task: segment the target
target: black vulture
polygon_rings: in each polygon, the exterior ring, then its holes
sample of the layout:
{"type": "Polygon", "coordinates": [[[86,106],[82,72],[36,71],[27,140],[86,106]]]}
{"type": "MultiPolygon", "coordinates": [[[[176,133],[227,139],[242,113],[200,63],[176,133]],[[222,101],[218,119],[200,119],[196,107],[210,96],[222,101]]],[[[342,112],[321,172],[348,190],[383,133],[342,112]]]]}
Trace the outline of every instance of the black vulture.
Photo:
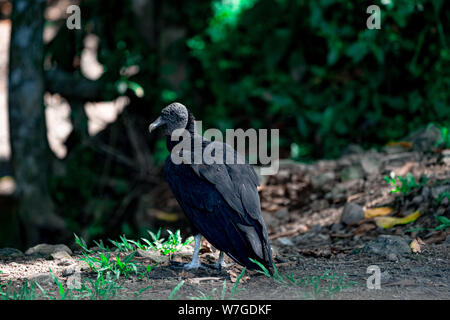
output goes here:
{"type": "Polygon", "coordinates": [[[216,248],[221,251],[216,267],[221,269],[224,252],[238,263],[250,269],[261,269],[250,258],[259,262],[272,273],[272,258],[271,249],[265,224],[261,214],[260,201],[257,189],[259,185],[259,179],[252,166],[247,163],[230,145],[222,142],[208,140],[197,133],[194,116],[185,106],[179,103],[172,103],[163,109],[160,116],[149,127],[150,132],[161,126],[167,140],[167,148],[171,153],[179,152],[179,156],[184,156],[192,161],[176,164],[169,155],[165,162],[165,178],[191,225],[194,232],[195,247],[192,261],[183,267],[187,269],[197,269],[200,265],[198,257],[202,235],[216,248]],[[200,150],[202,154],[205,149],[209,147],[213,156],[218,152],[232,157],[235,161],[232,165],[221,161],[212,162],[200,157],[200,161],[195,161],[195,155],[199,150],[194,147],[196,143],[201,146],[200,150]],[[171,135],[177,129],[187,134],[192,149],[179,150],[176,146],[181,140],[172,141],[171,135]],[[237,162],[238,157],[242,162],[237,162]]]}

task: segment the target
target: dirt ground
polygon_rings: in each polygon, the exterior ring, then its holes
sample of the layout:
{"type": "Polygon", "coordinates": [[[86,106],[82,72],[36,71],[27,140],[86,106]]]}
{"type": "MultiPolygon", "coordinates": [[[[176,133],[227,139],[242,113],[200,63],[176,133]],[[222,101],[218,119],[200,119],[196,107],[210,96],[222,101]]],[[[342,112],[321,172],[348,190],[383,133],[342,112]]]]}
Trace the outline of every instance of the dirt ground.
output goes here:
{"type": "MultiPolygon", "coordinates": [[[[236,276],[243,270],[240,266],[232,265],[221,271],[206,267],[193,272],[176,269],[171,262],[164,262],[152,270],[147,278],[141,279],[133,275],[119,281],[121,288],[112,299],[168,299],[172,291],[180,282],[184,281],[176,295],[178,299],[221,298],[224,283],[226,279],[226,291],[225,298],[266,300],[273,299],[426,299],[450,299],[450,268],[449,261],[450,243],[430,245],[419,254],[409,255],[393,260],[388,257],[354,253],[338,256],[323,257],[306,256],[300,253],[298,248],[286,247],[279,249],[277,257],[286,261],[277,265],[279,274],[292,276],[296,280],[305,279],[304,285],[296,285],[288,281],[284,284],[253,271],[247,271],[237,287],[239,291],[235,296],[230,293],[235,283],[236,276]],[[367,280],[372,273],[368,273],[368,266],[379,266],[381,273],[380,289],[368,289],[367,280]],[[334,276],[333,282],[330,276],[334,276]],[[312,278],[314,276],[323,278],[312,278]]],[[[25,279],[39,282],[44,289],[58,297],[56,284],[48,275],[49,268],[57,276],[60,282],[67,286],[71,276],[64,276],[65,270],[78,260],[75,254],[70,260],[50,260],[43,258],[24,257],[0,260],[0,283],[6,283],[10,278],[18,289],[25,279]]],[[[90,279],[95,280],[95,274],[82,267],[81,280],[90,279]]],[[[206,265],[211,264],[211,253],[201,255],[201,261],[206,265]]],[[[154,265],[154,261],[145,258],[134,258],[141,263],[154,265]]],[[[175,260],[188,262],[190,257],[186,255],[175,260]]],[[[231,260],[225,259],[230,264],[231,260]]]]}
{"type": "MultiPolygon", "coordinates": [[[[344,287],[333,295],[329,289],[330,283],[330,278],[322,280],[315,291],[313,285],[297,286],[291,284],[283,285],[263,275],[252,272],[248,279],[238,287],[244,289],[235,296],[238,299],[254,299],[258,300],[275,299],[450,299],[449,245],[436,245],[428,250],[421,256],[413,256],[396,262],[381,258],[376,259],[365,256],[354,256],[330,259],[319,257],[304,257],[294,250],[285,250],[281,256],[289,257],[289,261],[283,266],[279,266],[280,274],[292,274],[297,279],[324,275],[328,271],[332,274],[339,276],[345,276],[344,287]],[[367,289],[367,279],[370,275],[366,271],[369,265],[378,265],[382,272],[381,289],[367,289]]],[[[192,297],[200,297],[199,292],[210,293],[216,288],[217,295],[213,298],[219,298],[224,279],[228,279],[228,274],[224,272],[199,271],[194,273],[188,272],[177,272],[163,267],[155,269],[155,279],[151,279],[148,283],[132,283],[130,292],[136,292],[137,288],[150,285],[153,287],[142,295],[141,299],[166,299],[172,289],[182,280],[187,280],[179,292],[180,299],[188,299],[192,297]],[[208,277],[217,278],[208,281],[208,277]]],[[[338,284],[334,283],[331,287],[336,288],[338,284]]]]}
{"type": "MultiPolygon", "coordinates": [[[[352,146],[346,155],[336,160],[319,161],[308,165],[283,160],[277,175],[264,179],[260,189],[261,204],[279,275],[272,278],[248,269],[236,286],[236,279],[243,268],[225,257],[226,267],[220,271],[206,267],[193,272],[176,269],[176,262],[189,262],[192,256],[192,244],[172,256],[170,262],[168,256],[137,254],[132,261],[140,266],[155,266],[143,278],[132,274],[127,278],[122,277],[117,281],[122,287],[111,298],[120,299],[233,299],[450,299],[450,231],[448,227],[439,227],[438,217],[449,218],[450,171],[448,150],[424,149],[430,142],[430,129],[410,138],[409,142],[390,145],[379,151],[364,151],[352,146]],[[376,217],[367,216],[367,209],[390,207],[388,218],[401,219],[419,211],[419,216],[406,223],[387,228],[381,227],[376,217]],[[395,177],[411,174],[418,184],[401,192],[389,192],[394,188],[384,180],[393,172],[395,177]],[[379,274],[379,289],[373,288],[376,283],[379,274]]],[[[89,279],[95,281],[96,274],[80,261],[80,250],[72,245],[73,252],[67,248],[62,256],[49,253],[39,257],[8,249],[0,249],[0,284],[5,292],[8,283],[19,290],[26,279],[40,283],[45,289],[57,296],[55,281],[49,274],[49,268],[65,289],[75,274],[82,281],[89,279]]],[[[212,265],[218,257],[218,252],[203,242],[200,258],[203,264],[212,265]]],[[[177,212],[174,202],[161,197],[160,211],[177,212]]]]}

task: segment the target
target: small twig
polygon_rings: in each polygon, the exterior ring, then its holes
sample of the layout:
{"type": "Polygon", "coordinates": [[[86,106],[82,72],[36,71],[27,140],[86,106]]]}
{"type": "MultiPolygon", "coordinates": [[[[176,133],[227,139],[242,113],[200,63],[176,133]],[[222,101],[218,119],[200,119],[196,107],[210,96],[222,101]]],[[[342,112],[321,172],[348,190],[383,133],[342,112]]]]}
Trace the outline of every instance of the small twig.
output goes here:
{"type": "Polygon", "coordinates": [[[103,85],[99,80],[95,81],[87,79],[80,74],[75,75],[64,71],[60,69],[52,69],[45,72],[46,89],[51,93],[57,93],[67,99],[73,98],[78,100],[95,102],[105,100],[100,96],[102,95],[103,85]]]}
{"type": "Polygon", "coordinates": [[[330,237],[339,238],[348,238],[353,236],[353,234],[351,233],[346,234],[330,233],[330,237]]]}
{"type": "Polygon", "coordinates": [[[290,230],[270,235],[269,238],[270,240],[274,240],[280,238],[280,237],[284,237],[293,236],[298,234],[305,230],[300,227],[297,228],[292,230],[290,230]]]}
{"type": "Polygon", "coordinates": [[[109,154],[115,157],[116,160],[121,163],[131,168],[136,169],[136,164],[133,160],[119,152],[115,149],[105,144],[101,143],[97,141],[91,141],[86,145],[95,151],[98,151],[109,154]]]}
{"type": "Polygon", "coordinates": [[[365,195],[365,193],[356,193],[358,194],[354,194],[347,197],[347,202],[350,202],[359,198],[365,195]]]}
{"type": "Polygon", "coordinates": [[[112,218],[110,223],[111,225],[115,225],[121,216],[122,216],[126,209],[134,198],[135,198],[142,193],[142,192],[141,188],[137,187],[136,187],[128,193],[122,201],[119,207],[115,213],[113,218],[112,218]]]}
{"type": "Polygon", "coordinates": [[[203,281],[219,281],[223,279],[220,277],[203,277],[201,278],[196,278],[188,279],[188,282],[196,284],[198,284],[203,281]]]}
{"type": "Polygon", "coordinates": [[[148,153],[146,145],[141,140],[135,129],[133,124],[126,111],[124,111],[123,114],[124,124],[127,131],[127,134],[135,153],[137,161],[139,165],[140,177],[142,178],[148,175],[151,170],[153,166],[152,156],[148,153]]]}

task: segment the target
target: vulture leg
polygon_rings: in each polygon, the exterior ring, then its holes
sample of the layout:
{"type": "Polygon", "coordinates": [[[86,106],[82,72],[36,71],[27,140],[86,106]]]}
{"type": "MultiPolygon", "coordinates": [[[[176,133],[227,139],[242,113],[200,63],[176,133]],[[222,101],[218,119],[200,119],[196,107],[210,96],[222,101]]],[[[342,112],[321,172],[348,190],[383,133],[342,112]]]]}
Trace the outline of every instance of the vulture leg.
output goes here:
{"type": "Polygon", "coordinates": [[[214,266],[215,269],[221,270],[222,266],[223,259],[224,255],[223,251],[220,251],[219,258],[217,262],[214,266]]]}
{"type": "Polygon", "coordinates": [[[193,258],[191,262],[185,265],[184,264],[184,269],[192,270],[193,269],[198,269],[200,266],[199,258],[198,257],[201,244],[202,235],[200,234],[198,234],[194,236],[195,244],[194,249],[193,258]]]}

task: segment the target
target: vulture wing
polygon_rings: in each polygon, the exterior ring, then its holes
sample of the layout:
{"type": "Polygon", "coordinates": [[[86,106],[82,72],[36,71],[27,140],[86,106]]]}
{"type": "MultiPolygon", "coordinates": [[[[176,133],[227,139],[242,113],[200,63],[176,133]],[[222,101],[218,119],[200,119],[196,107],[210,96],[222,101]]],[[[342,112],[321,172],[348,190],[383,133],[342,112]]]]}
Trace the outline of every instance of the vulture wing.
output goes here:
{"type": "MultiPolygon", "coordinates": [[[[261,213],[259,196],[257,190],[259,180],[253,168],[241,159],[242,164],[213,163],[209,164],[185,164],[175,165],[169,157],[166,162],[166,179],[171,187],[174,194],[193,226],[211,243],[217,248],[225,252],[238,262],[251,268],[258,267],[248,259],[249,257],[259,261],[269,269],[272,267],[271,250],[265,225],[261,213]]],[[[222,149],[224,158],[227,154],[236,161],[239,156],[236,151],[227,144],[217,142],[203,141],[203,149],[209,145],[217,152],[222,149]]]]}

